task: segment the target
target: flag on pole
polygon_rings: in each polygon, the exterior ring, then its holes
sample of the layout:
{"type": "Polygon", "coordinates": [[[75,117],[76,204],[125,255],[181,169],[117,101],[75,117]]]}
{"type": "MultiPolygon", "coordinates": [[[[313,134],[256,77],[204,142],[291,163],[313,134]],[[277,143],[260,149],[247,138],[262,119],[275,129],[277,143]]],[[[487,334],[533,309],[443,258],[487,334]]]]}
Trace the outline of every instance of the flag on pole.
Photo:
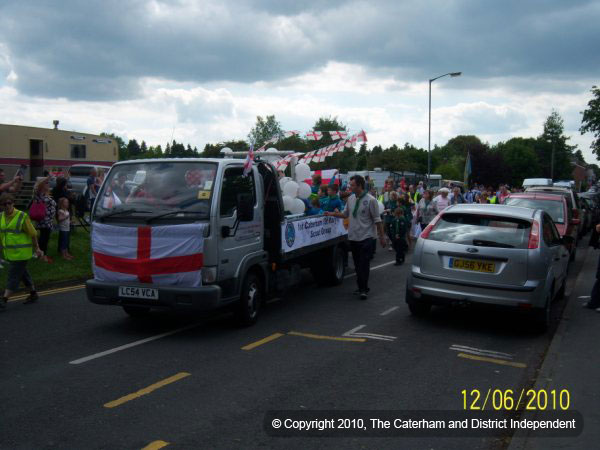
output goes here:
{"type": "Polygon", "coordinates": [[[329,133],[332,140],[346,139],[348,134],[346,131],[331,131],[327,132],[329,133]]]}
{"type": "Polygon", "coordinates": [[[254,153],[253,144],[251,144],[248,152],[246,160],[243,167],[243,176],[248,176],[252,168],[252,166],[254,158],[254,153]]]}
{"type": "Polygon", "coordinates": [[[362,131],[356,135],[358,141],[363,142],[367,142],[367,138],[366,134],[364,130],[360,130],[362,131]]]}
{"type": "Polygon", "coordinates": [[[465,190],[467,188],[469,180],[469,178],[472,172],[472,167],[471,163],[470,152],[468,152],[465,164],[464,175],[465,190]]]}
{"type": "Polygon", "coordinates": [[[284,131],[284,135],[287,139],[288,138],[292,136],[299,135],[300,133],[300,131],[296,130],[291,130],[287,131],[284,131]]]}

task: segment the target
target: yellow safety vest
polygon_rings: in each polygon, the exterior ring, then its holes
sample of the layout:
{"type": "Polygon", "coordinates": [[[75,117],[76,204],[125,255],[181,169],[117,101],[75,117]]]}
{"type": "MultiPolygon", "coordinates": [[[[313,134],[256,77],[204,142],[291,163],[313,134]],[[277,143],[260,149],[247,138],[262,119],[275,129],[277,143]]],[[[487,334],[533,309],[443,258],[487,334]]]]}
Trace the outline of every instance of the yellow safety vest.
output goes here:
{"type": "Polygon", "coordinates": [[[17,212],[8,224],[6,222],[6,216],[3,212],[0,218],[0,233],[5,259],[9,261],[19,261],[32,259],[33,253],[33,243],[31,237],[24,232],[23,230],[27,214],[21,211],[17,210],[17,212]]]}
{"type": "Polygon", "coordinates": [[[491,204],[496,204],[497,202],[497,198],[498,197],[494,196],[489,199],[491,204]]]}

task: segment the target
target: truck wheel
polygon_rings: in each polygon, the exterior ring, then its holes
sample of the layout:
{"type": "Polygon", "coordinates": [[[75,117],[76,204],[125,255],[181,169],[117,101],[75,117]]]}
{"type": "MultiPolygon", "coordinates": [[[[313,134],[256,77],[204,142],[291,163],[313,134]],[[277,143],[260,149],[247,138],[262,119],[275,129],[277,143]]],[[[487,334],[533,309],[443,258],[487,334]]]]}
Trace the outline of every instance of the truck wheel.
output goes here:
{"type": "Polygon", "coordinates": [[[316,281],[319,286],[336,286],[342,283],[345,275],[346,265],[346,259],[344,249],[338,246],[336,246],[318,255],[322,258],[316,261],[311,267],[311,271],[316,281]]]}
{"type": "Polygon", "coordinates": [[[148,315],[151,309],[150,307],[136,306],[123,306],[123,309],[129,316],[134,318],[143,317],[148,315]]]}
{"type": "Polygon", "coordinates": [[[236,311],[236,318],[238,323],[243,326],[249,326],[255,323],[257,320],[262,301],[262,287],[260,278],[252,272],[247,274],[243,284],[240,299],[236,311]]]}

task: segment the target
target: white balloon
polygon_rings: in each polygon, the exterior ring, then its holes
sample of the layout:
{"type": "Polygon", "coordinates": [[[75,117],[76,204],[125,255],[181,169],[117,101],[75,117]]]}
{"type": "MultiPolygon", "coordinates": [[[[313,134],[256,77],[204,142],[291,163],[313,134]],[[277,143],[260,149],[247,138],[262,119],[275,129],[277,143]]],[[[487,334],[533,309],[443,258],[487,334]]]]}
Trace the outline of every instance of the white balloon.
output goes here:
{"type": "Polygon", "coordinates": [[[295,166],[295,168],[296,180],[300,181],[304,181],[306,179],[310,178],[310,168],[307,164],[301,163],[295,166]]]}
{"type": "Polygon", "coordinates": [[[293,199],[292,211],[291,212],[295,214],[299,214],[304,213],[305,209],[305,204],[301,199],[295,198],[297,199],[293,199]]]}
{"type": "Polygon", "coordinates": [[[384,204],[380,201],[378,201],[379,210],[379,214],[382,215],[385,209],[384,204]]]}
{"type": "Polygon", "coordinates": [[[284,195],[283,198],[284,207],[285,211],[287,211],[292,212],[292,211],[294,204],[294,198],[290,197],[291,196],[284,195]]]}
{"type": "Polygon", "coordinates": [[[282,190],[283,192],[283,189],[286,183],[290,181],[292,179],[289,177],[282,177],[279,181],[280,187],[282,190]]]}
{"type": "Polygon", "coordinates": [[[231,153],[233,152],[231,148],[227,147],[225,147],[221,149],[221,153],[231,153]]]}
{"type": "Polygon", "coordinates": [[[298,197],[301,199],[305,199],[309,197],[311,195],[312,191],[310,185],[304,182],[300,182],[299,184],[298,193],[298,197]]]}
{"type": "Polygon", "coordinates": [[[272,147],[268,149],[265,151],[268,153],[275,153],[279,151],[275,148],[272,147]]]}
{"type": "Polygon", "coordinates": [[[298,193],[298,185],[295,181],[290,181],[285,184],[283,189],[284,195],[287,195],[293,198],[296,198],[298,193]]]}

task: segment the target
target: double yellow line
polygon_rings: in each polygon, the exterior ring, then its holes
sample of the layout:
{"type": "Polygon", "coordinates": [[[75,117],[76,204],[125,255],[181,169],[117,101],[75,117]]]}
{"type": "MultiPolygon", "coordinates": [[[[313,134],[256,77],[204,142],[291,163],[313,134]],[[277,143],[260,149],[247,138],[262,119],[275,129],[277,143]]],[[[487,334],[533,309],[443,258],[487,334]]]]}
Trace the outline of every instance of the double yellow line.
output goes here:
{"type": "MultiPolygon", "coordinates": [[[[79,285],[62,287],[62,288],[49,289],[49,290],[38,292],[38,296],[43,296],[72,291],[82,289],[86,287],[83,283],[79,285]]],[[[9,302],[13,302],[25,299],[30,295],[28,294],[20,294],[10,298],[9,302]]]]}

